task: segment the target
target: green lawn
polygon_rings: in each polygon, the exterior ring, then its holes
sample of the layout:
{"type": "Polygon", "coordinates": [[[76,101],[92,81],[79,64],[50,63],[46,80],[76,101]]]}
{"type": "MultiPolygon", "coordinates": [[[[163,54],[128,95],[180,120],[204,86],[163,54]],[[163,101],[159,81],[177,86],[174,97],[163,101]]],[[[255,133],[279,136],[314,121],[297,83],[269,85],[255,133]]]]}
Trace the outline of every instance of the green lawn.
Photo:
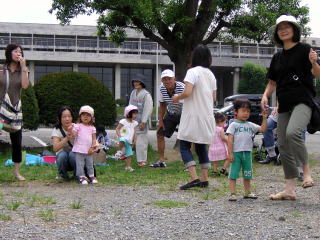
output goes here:
{"type": "MultiPolygon", "coordinates": [[[[109,159],[107,162],[110,166],[96,166],[98,180],[100,185],[117,185],[140,186],[160,185],[165,188],[177,187],[181,184],[189,180],[188,172],[183,171],[183,164],[181,160],[177,159],[177,161],[169,162],[167,168],[155,169],[146,166],[141,168],[137,164],[134,157],[132,167],[136,170],[133,172],[128,172],[124,170],[125,162],[121,160],[117,160],[109,159]]],[[[55,179],[57,175],[57,169],[56,165],[27,166],[23,165],[21,169],[21,174],[26,177],[30,181],[38,181],[48,183],[54,183],[60,181],[55,179]]],[[[4,162],[10,157],[10,153],[0,154],[0,183],[11,183],[16,181],[12,175],[13,167],[9,166],[5,167],[4,162]]],[[[150,147],[148,150],[148,163],[153,163],[157,158],[157,152],[150,147]]],[[[110,154],[114,153],[116,149],[111,149],[110,154]]]]}

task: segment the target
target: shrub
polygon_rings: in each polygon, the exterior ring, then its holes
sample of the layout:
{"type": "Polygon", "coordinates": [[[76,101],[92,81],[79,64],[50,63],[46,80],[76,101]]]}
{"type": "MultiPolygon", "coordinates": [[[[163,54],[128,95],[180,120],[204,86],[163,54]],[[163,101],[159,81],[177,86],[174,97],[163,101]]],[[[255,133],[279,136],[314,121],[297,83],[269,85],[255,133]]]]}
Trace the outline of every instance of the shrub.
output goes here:
{"type": "Polygon", "coordinates": [[[117,106],[124,107],[126,105],[126,101],[123,99],[116,99],[115,102],[117,106]]]}
{"type": "Polygon", "coordinates": [[[37,81],[35,85],[35,90],[40,108],[40,122],[47,125],[55,123],[58,109],[62,106],[70,106],[77,117],[81,106],[85,105],[89,105],[95,109],[96,124],[111,125],[115,122],[116,115],[114,98],[110,92],[101,82],[90,76],[84,73],[76,72],[62,72],[60,73],[51,73],[44,76],[37,81]]]}
{"type": "Polygon", "coordinates": [[[263,93],[264,90],[266,85],[266,76],[267,72],[266,68],[256,64],[250,62],[246,62],[241,70],[241,77],[239,83],[238,92],[244,94],[248,94],[263,93]]]}
{"type": "Polygon", "coordinates": [[[35,130],[38,128],[39,124],[39,108],[36,96],[34,90],[34,89],[30,84],[27,89],[23,89],[22,92],[21,98],[23,115],[23,128],[31,130],[35,130]]]}

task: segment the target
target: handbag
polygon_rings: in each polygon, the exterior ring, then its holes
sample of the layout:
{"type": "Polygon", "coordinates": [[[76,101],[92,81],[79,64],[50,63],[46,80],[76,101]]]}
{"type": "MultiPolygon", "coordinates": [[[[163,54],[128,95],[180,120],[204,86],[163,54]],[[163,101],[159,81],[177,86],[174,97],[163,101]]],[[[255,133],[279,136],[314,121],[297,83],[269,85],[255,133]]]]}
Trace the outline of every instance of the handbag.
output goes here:
{"type": "Polygon", "coordinates": [[[307,130],[309,134],[313,134],[317,131],[320,131],[320,99],[315,97],[310,98],[312,99],[313,105],[311,118],[309,123],[307,126],[307,130]]]}
{"type": "Polygon", "coordinates": [[[312,113],[309,124],[307,126],[307,131],[309,134],[313,134],[317,131],[320,131],[320,99],[316,97],[313,96],[303,83],[299,80],[298,76],[295,75],[294,74],[294,78],[296,76],[296,80],[298,80],[303,87],[306,92],[308,96],[311,100],[313,106],[312,107],[312,113]]]}
{"type": "Polygon", "coordinates": [[[17,105],[15,106],[12,104],[8,93],[9,85],[9,74],[8,70],[5,70],[6,74],[6,91],[5,96],[1,103],[0,108],[0,119],[2,120],[3,124],[3,129],[6,131],[11,133],[19,131],[22,127],[23,121],[23,117],[21,105],[21,98],[19,101],[17,105]]]}

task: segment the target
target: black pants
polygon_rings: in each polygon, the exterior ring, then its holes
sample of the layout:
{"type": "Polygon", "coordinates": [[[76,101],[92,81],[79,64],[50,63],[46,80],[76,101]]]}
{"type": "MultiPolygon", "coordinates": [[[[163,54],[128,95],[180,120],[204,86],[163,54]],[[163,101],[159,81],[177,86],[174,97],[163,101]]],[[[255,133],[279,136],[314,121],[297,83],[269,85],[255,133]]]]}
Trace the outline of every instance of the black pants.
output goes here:
{"type": "Polygon", "coordinates": [[[20,130],[14,133],[10,133],[10,136],[12,148],[12,161],[16,163],[20,163],[22,160],[22,130],[20,130]]]}

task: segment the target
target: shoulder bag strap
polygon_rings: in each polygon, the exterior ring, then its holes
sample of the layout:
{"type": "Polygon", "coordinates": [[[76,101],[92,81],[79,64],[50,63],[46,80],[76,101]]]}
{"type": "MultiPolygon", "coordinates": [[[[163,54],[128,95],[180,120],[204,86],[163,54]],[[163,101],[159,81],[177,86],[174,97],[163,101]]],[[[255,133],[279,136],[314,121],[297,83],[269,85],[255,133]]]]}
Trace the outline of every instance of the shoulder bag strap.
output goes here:
{"type": "MultiPolygon", "coordinates": [[[[66,137],[66,135],[64,131],[60,125],[59,129],[63,137],[66,137]]],[[[72,143],[68,140],[68,145],[72,148],[73,147],[72,143]]]]}
{"type": "Polygon", "coordinates": [[[4,70],[6,71],[6,94],[8,92],[9,86],[9,70],[8,69],[4,70]]]}

